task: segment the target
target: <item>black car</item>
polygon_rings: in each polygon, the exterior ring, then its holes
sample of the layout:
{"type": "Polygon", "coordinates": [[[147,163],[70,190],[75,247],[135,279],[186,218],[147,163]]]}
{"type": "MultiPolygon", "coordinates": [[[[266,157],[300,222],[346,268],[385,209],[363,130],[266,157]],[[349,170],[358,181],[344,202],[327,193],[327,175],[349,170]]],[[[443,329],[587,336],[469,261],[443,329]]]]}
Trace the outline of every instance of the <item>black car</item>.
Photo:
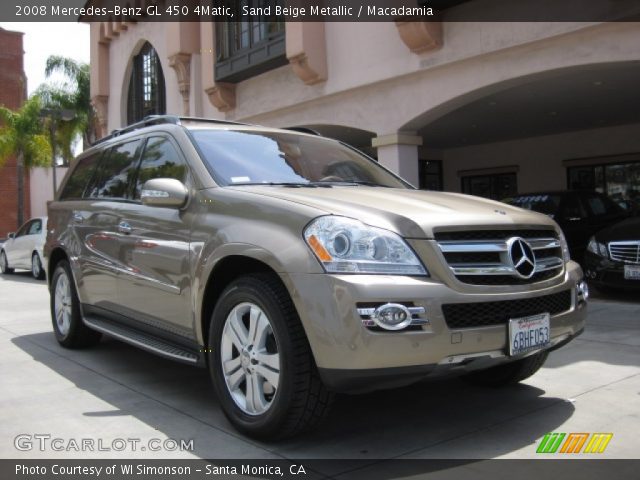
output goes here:
{"type": "Polygon", "coordinates": [[[613,289],[640,289],[640,217],[634,217],[623,221],[601,231],[596,234],[590,239],[585,256],[585,273],[590,282],[602,290],[613,289]]]}
{"type": "Polygon", "coordinates": [[[517,195],[503,200],[505,203],[546,214],[555,220],[562,229],[567,241],[572,258],[583,265],[585,250],[590,238],[597,232],[618,222],[628,217],[629,213],[622,208],[606,195],[592,191],[552,191],[517,195]]]}

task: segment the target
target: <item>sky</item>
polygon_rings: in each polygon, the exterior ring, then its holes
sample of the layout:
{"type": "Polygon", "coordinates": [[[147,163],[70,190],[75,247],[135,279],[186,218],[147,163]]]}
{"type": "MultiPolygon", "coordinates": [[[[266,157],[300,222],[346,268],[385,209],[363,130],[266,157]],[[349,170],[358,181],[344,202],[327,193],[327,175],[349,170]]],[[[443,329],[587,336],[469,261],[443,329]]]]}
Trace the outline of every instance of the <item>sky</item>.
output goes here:
{"type": "MultiPolygon", "coordinates": [[[[30,23],[8,22],[0,22],[0,27],[8,30],[24,32],[24,68],[27,79],[27,86],[29,95],[35,91],[40,84],[46,81],[44,72],[47,58],[51,55],[60,55],[84,62],[89,63],[90,52],[89,25],[69,22],[59,23],[46,23],[36,22],[30,23]]],[[[61,81],[61,77],[52,77],[53,81],[61,81]]]]}

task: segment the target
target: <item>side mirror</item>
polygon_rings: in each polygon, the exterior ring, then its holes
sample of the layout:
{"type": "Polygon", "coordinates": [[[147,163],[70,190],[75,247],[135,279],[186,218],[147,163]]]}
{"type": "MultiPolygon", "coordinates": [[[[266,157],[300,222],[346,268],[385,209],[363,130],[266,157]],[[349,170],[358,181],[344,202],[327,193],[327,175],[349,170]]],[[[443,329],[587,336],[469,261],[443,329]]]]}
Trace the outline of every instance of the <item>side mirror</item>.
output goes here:
{"type": "Polygon", "coordinates": [[[16,238],[15,237],[15,233],[13,232],[9,232],[11,233],[8,233],[7,237],[10,239],[16,238]]]}
{"type": "Polygon", "coordinates": [[[144,205],[161,207],[180,208],[186,204],[188,197],[188,191],[185,185],[178,180],[169,178],[158,178],[149,180],[143,184],[141,194],[141,200],[144,205]]]}

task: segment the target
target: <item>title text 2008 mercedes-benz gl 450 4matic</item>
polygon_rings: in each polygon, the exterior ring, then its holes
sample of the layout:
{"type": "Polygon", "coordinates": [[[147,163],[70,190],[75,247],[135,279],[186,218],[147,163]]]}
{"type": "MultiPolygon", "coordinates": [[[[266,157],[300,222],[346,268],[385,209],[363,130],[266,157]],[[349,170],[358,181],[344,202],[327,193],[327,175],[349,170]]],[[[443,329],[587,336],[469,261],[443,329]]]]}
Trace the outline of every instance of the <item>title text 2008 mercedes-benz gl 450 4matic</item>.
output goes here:
{"type": "Polygon", "coordinates": [[[262,439],[289,436],[313,425],[327,413],[334,392],[358,392],[400,386],[442,373],[461,374],[473,382],[499,386],[523,380],[540,369],[550,351],[565,344],[583,331],[588,293],[580,267],[570,259],[562,232],[550,217],[484,199],[458,194],[420,191],[347,144],[308,133],[209,120],[159,116],[119,130],[81,154],[68,173],[55,200],[50,205],[45,253],[54,333],[62,347],[90,347],[105,334],[176,361],[208,368],[223,411],[239,430],[262,439]]]}

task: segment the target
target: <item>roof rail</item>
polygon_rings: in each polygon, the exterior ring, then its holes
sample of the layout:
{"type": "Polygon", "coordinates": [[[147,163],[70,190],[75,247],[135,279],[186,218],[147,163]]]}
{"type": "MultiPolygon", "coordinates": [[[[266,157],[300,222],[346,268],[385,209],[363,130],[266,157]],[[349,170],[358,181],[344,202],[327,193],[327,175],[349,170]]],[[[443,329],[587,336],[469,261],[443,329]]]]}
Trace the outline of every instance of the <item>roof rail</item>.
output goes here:
{"type": "Polygon", "coordinates": [[[195,117],[180,116],[178,120],[182,121],[203,122],[220,124],[241,125],[252,125],[245,123],[232,121],[221,119],[214,119],[195,117]]]}
{"type": "Polygon", "coordinates": [[[168,124],[181,125],[182,121],[207,122],[211,123],[237,125],[248,125],[248,124],[224,120],[218,119],[211,119],[192,117],[188,117],[172,115],[149,115],[142,120],[122,128],[113,130],[110,134],[96,141],[92,145],[96,145],[111,139],[136,130],[142,128],[154,125],[163,124],[168,124]]]}
{"type": "Polygon", "coordinates": [[[295,126],[291,127],[285,127],[284,130],[288,130],[303,133],[305,133],[317,136],[323,136],[321,133],[316,130],[306,127],[300,127],[295,126]]]}

